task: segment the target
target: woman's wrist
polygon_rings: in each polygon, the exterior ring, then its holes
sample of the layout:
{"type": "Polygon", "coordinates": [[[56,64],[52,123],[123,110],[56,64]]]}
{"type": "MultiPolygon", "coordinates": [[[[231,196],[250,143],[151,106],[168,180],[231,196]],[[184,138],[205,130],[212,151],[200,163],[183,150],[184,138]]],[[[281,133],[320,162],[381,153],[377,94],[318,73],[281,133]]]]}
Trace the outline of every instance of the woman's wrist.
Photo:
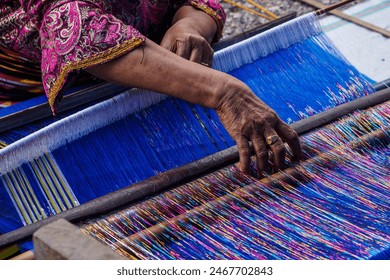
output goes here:
{"type": "Polygon", "coordinates": [[[190,26],[194,33],[203,37],[210,43],[212,42],[214,38],[217,31],[217,25],[214,19],[204,12],[191,6],[181,6],[177,11],[173,19],[173,25],[179,22],[184,21],[188,22],[188,26],[190,26]]]}

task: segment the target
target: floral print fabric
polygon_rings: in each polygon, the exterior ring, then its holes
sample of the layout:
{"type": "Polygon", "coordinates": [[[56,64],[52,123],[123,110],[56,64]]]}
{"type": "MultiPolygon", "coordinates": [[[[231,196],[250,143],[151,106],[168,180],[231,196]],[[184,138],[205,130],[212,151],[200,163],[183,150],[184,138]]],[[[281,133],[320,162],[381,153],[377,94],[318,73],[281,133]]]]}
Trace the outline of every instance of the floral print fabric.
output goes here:
{"type": "Polygon", "coordinates": [[[206,12],[216,21],[218,28],[217,39],[221,34],[225,16],[218,0],[191,0],[187,1],[167,0],[105,0],[101,1],[93,0],[33,0],[27,1],[19,0],[5,0],[5,5],[0,8],[0,47],[4,50],[9,50],[17,54],[28,63],[40,63],[42,85],[54,114],[66,85],[69,85],[77,72],[81,69],[105,62],[121,55],[143,44],[146,37],[158,42],[168,28],[176,9],[183,5],[191,5],[206,12]]]}

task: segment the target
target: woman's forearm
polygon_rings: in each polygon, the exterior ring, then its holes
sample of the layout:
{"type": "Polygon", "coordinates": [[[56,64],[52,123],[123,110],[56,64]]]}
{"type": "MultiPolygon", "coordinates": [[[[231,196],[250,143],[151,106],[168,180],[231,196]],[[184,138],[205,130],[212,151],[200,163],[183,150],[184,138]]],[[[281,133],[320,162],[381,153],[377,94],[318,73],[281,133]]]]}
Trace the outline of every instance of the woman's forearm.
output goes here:
{"type": "Polygon", "coordinates": [[[244,83],[229,75],[187,60],[152,42],[148,39],[143,47],[139,47],[123,56],[103,64],[91,67],[87,71],[108,81],[132,87],[142,88],[167,94],[194,103],[215,109],[222,123],[237,144],[240,160],[239,166],[241,171],[249,174],[251,153],[249,142],[252,143],[255,151],[257,168],[260,176],[264,170],[269,170],[268,150],[273,151],[273,166],[275,170],[283,168],[286,151],[283,142],[287,142],[291,148],[295,157],[300,159],[302,151],[298,136],[291,128],[278,117],[274,111],[258,98],[254,94],[244,83]]]}
{"type": "Polygon", "coordinates": [[[107,81],[131,87],[136,87],[159,92],[191,102],[215,109],[218,105],[221,98],[222,90],[226,85],[227,81],[233,78],[226,74],[187,60],[161,47],[150,40],[146,40],[144,45],[118,58],[103,64],[86,69],[90,73],[99,77],[107,81]]]}

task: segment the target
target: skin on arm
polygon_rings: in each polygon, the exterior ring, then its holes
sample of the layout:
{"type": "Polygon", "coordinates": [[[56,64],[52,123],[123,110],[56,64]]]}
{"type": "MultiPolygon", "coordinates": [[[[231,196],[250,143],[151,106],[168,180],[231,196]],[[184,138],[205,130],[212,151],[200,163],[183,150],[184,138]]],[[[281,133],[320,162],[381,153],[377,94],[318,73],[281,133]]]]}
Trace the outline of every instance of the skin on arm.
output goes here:
{"type": "Polygon", "coordinates": [[[300,158],[302,154],[300,142],[296,132],[281,120],[274,111],[258,98],[254,94],[244,83],[229,75],[187,60],[173,53],[147,39],[144,45],[122,56],[103,64],[98,65],[85,69],[90,73],[107,81],[131,87],[136,87],[159,92],[210,108],[215,109],[222,123],[237,144],[240,158],[239,168],[242,172],[249,173],[250,151],[249,143],[252,142],[255,152],[260,177],[263,171],[269,170],[268,157],[268,152],[272,150],[274,169],[283,169],[286,151],[283,142],[287,142],[296,158],[300,158]],[[266,138],[273,135],[279,135],[278,141],[267,146],[266,138]]]}

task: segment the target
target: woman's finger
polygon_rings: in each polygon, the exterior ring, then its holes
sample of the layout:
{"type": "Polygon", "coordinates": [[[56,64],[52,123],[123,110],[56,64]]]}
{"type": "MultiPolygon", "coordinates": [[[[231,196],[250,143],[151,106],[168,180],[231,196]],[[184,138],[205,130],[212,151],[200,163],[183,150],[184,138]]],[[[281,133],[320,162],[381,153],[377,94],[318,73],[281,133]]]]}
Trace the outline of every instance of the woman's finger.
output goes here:
{"type": "Polygon", "coordinates": [[[285,163],[286,149],[282,140],[274,129],[268,126],[266,126],[264,130],[264,137],[265,141],[272,152],[273,154],[273,162],[275,171],[282,169],[285,167],[285,163]]]}
{"type": "Polygon", "coordinates": [[[160,46],[164,48],[173,52],[176,52],[172,50],[175,48],[176,48],[175,43],[165,37],[164,37],[160,44],[160,46]]]}
{"type": "Polygon", "coordinates": [[[191,48],[192,50],[190,43],[178,40],[177,40],[175,44],[176,46],[176,51],[175,53],[180,56],[186,59],[189,59],[191,54],[191,48]]]}
{"type": "Polygon", "coordinates": [[[249,142],[248,138],[242,135],[241,135],[237,137],[236,142],[238,150],[239,156],[239,167],[240,171],[246,174],[249,174],[250,170],[250,156],[251,154],[249,142]]]}
{"type": "Polygon", "coordinates": [[[295,160],[299,160],[301,159],[303,154],[301,144],[298,135],[295,130],[285,123],[281,121],[275,126],[275,129],[278,134],[282,139],[284,141],[288,144],[291,149],[292,152],[295,160]]]}
{"type": "Polygon", "coordinates": [[[202,57],[202,49],[196,45],[192,48],[191,53],[189,60],[194,62],[199,63],[203,62],[202,57]]]}
{"type": "Polygon", "coordinates": [[[212,67],[214,51],[211,47],[207,42],[204,42],[202,52],[202,58],[201,62],[208,65],[210,67],[212,67]]]}
{"type": "Polygon", "coordinates": [[[268,173],[270,169],[269,167],[268,160],[268,149],[264,141],[263,137],[259,133],[255,131],[252,136],[251,141],[253,145],[254,150],[256,159],[256,163],[258,175],[261,178],[263,178],[263,172],[267,172],[268,173]]]}

